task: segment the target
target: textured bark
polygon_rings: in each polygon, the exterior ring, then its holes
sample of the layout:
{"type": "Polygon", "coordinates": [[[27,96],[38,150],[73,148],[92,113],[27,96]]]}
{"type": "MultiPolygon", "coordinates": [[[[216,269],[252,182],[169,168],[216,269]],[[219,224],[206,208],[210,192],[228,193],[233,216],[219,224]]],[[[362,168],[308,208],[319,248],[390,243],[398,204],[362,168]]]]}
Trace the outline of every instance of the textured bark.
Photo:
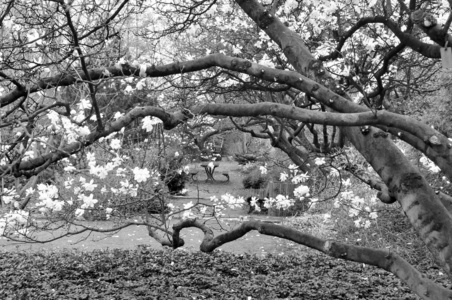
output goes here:
{"type": "MultiPolygon", "coordinates": [[[[234,229],[226,233],[215,236],[213,232],[209,227],[195,219],[185,219],[174,225],[173,226],[173,242],[179,243],[181,229],[193,227],[198,228],[203,231],[204,237],[199,249],[204,252],[211,252],[222,245],[235,240],[243,236],[252,230],[256,230],[261,234],[283,238],[319,251],[333,257],[342,259],[372,265],[384,269],[393,274],[410,287],[410,289],[423,299],[452,299],[452,291],[443,287],[438,285],[424,276],[406,261],[398,255],[387,250],[379,250],[371,248],[361,247],[350,245],[328,240],[324,240],[298,231],[294,229],[271,223],[256,220],[244,222],[234,229]]],[[[176,248],[179,246],[172,246],[176,248]]]]}
{"type": "MultiPolygon", "coordinates": [[[[437,164],[446,175],[452,180],[452,168],[448,167],[452,164],[452,145],[445,136],[425,124],[408,117],[389,112],[378,112],[375,117],[367,108],[351,102],[337,94],[319,82],[335,86],[331,80],[325,79],[325,72],[321,71],[321,65],[313,59],[312,55],[307,56],[308,63],[300,64],[304,62],[301,58],[305,55],[305,47],[296,48],[294,44],[290,46],[287,56],[297,50],[303,51],[297,57],[294,53],[298,65],[302,66],[306,65],[311,67],[309,74],[316,76],[316,81],[300,75],[300,73],[269,68],[255,64],[243,59],[234,58],[219,54],[212,55],[196,60],[185,62],[179,62],[161,66],[149,66],[146,70],[146,77],[156,77],[197,71],[216,66],[254,76],[267,81],[274,81],[285,84],[304,92],[310,94],[327,106],[339,112],[346,113],[368,113],[354,116],[360,120],[334,121],[341,116],[324,115],[307,112],[311,119],[304,119],[322,124],[341,125],[347,126],[354,122],[355,125],[367,124],[376,125],[385,130],[398,136],[403,140],[424,153],[427,157],[437,164]]],[[[102,69],[94,69],[90,71],[91,79],[107,78],[104,74],[109,74],[109,77],[116,76],[138,76],[141,68],[125,64],[121,66],[102,69]]],[[[30,91],[35,91],[60,85],[70,85],[78,82],[78,77],[70,75],[58,75],[41,81],[46,83],[30,87],[30,91]]],[[[162,112],[166,129],[176,126],[178,122],[174,123],[162,112]]],[[[0,98],[1,103],[10,101],[17,95],[14,91],[0,98]]],[[[257,104],[252,111],[258,111],[261,104],[257,104]]],[[[375,137],[383,137],[382,133],[376,132],[375,137]]],[[[243,112],[237,116],[244,116],[247,112],[243,112]]],[[[288,28],[280,24],[284,30],[288,28]]],[[[196,113],[201,110],[195,108],[196,113]]],[[[287,42],[294,43],[293,39],[287,42]]],[[[83,74],[79,75],[83,80],[83,74]]],[[[346,119],[350,117],[342,117],[346,119]]]]}
{"type": "MultiPolygon", "coordinates": [[[[434,256],[437,262],[452,279],[452,234],[452,220],[451,216],[425,180],[389,139],[382,139],[373,137],[378,132],[372,129],[369,135],[362,135],[359,128],[344,128],[345,133],[354,146],[365,158],[377,172],[388,187],[390,192],[395,195],[411,223],[434,256]]],[[[305,74],[320,82],[331,82],[326,73],[316,61],[301,39],[280,22],[275,16],[269,15],[256,0],[241,1],[237,0],[242,9],[280,46],[289,61],[298,72],[305,74]]],[[[333,108],[337,107],[328,104],[333,93],[319,93],[316,88],[312,93],[326,105],[333,108]],[[327,94],[331,95],[326,99],[327,94]]]]}

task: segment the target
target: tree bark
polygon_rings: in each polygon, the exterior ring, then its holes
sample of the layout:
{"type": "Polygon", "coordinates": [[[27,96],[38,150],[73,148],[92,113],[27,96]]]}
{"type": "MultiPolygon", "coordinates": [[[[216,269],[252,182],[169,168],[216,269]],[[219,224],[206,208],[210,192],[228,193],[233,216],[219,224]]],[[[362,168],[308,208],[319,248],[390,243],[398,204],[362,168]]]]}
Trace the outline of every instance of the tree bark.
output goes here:
{"type": "MultiPolygon", "coordinates": [[[[452,233],[452,220],[451,216],[420,173],[410,163],[397,147],[388,139],[373,138],[378,131],[374,129],[367,135],[363,135],[357,127],[343,128],[346,136],[377,172],[401,205],[406,215],[441,267],[452,278],[452,233]]],[[[288,28],[278,19],[269,13],[255,0],[242,1],[235,0],[240,6],[272,40],[280,46],[288,60],[297,71],[319,82],[331,82],[327,74],[309,51],[302,39],[288,28]]],[[[321,94],[315,93],[316,99],[322,99],[324,104],[334,109],[333,105],[328,105],[330,98],[325,100],[321,94]]]]}
{"type": "Polygon", "coordinates": [[[333,257],[356,262],[372,265],[383,269],[395,275],[402,281],[409,286],[409,288],[423,299],[452,299],[452,291],[436,284],[427,278],[406,261],[395,253],[393,253],[388,250],[381,250],[344,244],[339,242],[321,239],[298,231],[294,229],[271,223],[257,220],[247,221],[242,223],[234,229],[225,233],[215,237],[213,231],[209,227],[195,219],[185,219],[174,225],[173,226],[173,236],[174,248],[176,248],[180,240],[180,232],[185,228],[193,227],[198,228],[204,232],[204,237],[200,247],[201,251],[206,252],[211,252],[222,245],[235,240],[243,236],[252,230],[256,230],[261,234],[283,238],[319,251],[333,257]]]}

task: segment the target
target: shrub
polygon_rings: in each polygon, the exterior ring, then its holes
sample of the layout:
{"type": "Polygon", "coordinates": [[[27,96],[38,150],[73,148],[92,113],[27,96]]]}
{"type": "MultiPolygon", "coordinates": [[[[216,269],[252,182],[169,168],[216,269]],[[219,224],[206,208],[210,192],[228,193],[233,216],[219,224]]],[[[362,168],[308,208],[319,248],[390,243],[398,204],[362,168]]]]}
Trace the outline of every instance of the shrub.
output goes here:
{"type": "Polygon", "coordinates": [[[268,176],[264,175],[262,175],[259,169],[254,169],[256,170],[251,171],[251,173],[246,176],[242,181],[244,188],[249,189],[257,189],[264,188],[266,185],[268,181],[268,176]]]}
{"type": "Polygon", "coordinates": [[[14,251],[0,253],[0,263],[2,267],[0,295],[2,299],[162,299],[163,294],[165,299],[317,299],[414,299],[412,292],[399,280],[385,271],[370,267],[363,268],[362,264],[354,263],[331,258],[324,255],[306,255],[302,257],[269,255],[262,259],[252,255],[237,255],[220,252],[209,254],[178,251],[160,251],[144,249],[133,251],[110,250],[106,251],[80,252],[31,253],[14,251]]]}

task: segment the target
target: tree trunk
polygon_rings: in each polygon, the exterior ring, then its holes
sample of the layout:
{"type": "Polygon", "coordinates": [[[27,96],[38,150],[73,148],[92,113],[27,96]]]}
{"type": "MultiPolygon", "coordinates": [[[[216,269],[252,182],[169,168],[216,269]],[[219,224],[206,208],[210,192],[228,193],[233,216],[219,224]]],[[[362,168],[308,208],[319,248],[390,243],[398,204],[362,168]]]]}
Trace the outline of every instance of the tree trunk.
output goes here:
{"type": "MultiPolygon", "coordinates": [[[[372,128],[369,134],[363,135],[357,127],[343,127],[344,133],[354,146],[372,166],[395,196],[402,207],[409,220],[434,256],[438,265],[452,278],[452,249],[451,245],[452,239],[452,218],[423,176],[411,164],[396,146],[387,138],[373,136],[379,129],[372,128]]],[[[332,82],[328,75],[323,69],[320,62],[316,61],[300,37],[289,29],[278,19],[269,13],[255,0],[244,1],[236,0],[241,7],[257,24],[264,31],[280,46],[288,60],[298,72],[320,83],[332,82]]],[[[330,99],[318,99],[322,96],[316,94],[316,98],[327,106],[330,99]]]]}

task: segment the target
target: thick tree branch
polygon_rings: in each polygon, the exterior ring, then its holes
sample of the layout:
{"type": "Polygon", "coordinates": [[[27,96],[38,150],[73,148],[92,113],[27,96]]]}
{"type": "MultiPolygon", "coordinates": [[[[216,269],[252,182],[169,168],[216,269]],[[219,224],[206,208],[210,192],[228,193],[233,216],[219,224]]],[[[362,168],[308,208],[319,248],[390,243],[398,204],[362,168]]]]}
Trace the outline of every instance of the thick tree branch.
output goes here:
{"type": "Polygon", "coordinates": [[[195,219],[185,219],[174,225],[173,226],[173,241],[177,244],[180,238],[181,229],[193,227],[198,228],[204,232],[204,238],[200,246],[202,252],[211,252],[222,245],[235,240],[243,236],[252,230],[256,230],[261,234],[283,238],[319,251],[329,256],[355,262],[363,263],[381,268],[393,274],[410,287],[410,289],[423,299],[445,299],[452,298],[452,291],[441,286],[430,280],[397,254],[389,251],[350,245],[329,240],[324,240],[288,227],[266,222],[255,220],[244,222],[234,229],[225,233],[215,236],[212,229],[195,219]]]}
{"type": "MultiPolygon", "coordinates": [[[[392,142],[388,139],[376,139],[374,135],[378,133],[371,129],[368,135],[360,134],[359,130],[354,127],[342,128],[348,139],[370,164],[388,187],[390,192],[394,194],[411,223],[432,253],[437,263],[452,278],[452,237],[450,233],[452,229],[452,218],[425,179],[392,142]]],[[[307,74],[320,82],[331,82],[330,87],[336,82],[329,76],[308,50],[303,40],[288,28],[276,17],[268,14],[256,0],[250,0],[244,1],[236,0],[240,6],[282,49],[288,60],[295,69],[302,74],[307,74]]],[[[310,92],[324,104],[336,110],[340,110],[340,106],[333,106],[336,100],[331,93],[329,98],[326,94],[320,95],[317,88],[310,92]],[[328,99],[332,100],[332,105],[328,105],[328,99]]],[[[443,153],[449,153],[448,142],[444,137],[443,153]]],[[[439,141],[432,137],[428,139],[433,145],[439,141]]],[[[447,170],[448,166],[443,164],[442,169],[447,170]]]]}
{"type": "MultiPolygon", "coordinates": [[[[324,86],[315,81],[303,76],[296,72],[269,68],[241,59],[229,57],[221,54],[213,54],[200,59],[184,62],[179,62],[161,66],[152,66],[146,67],[146,77],[160,77],[170,75],[197,71],[216,66],[254,76],[267,81],[271,81],[289,85],[314,97],[323,104],[339,112],[347,113],[364,112],[369,110],[346,99],[324,86]]],[[[408,117],[388,112],[378,112],[376,117],[386,126],[385,131],[394,128],[401,131],[396,133],[400,138],[404,139],[403,131],[408,132],[425,142],[426,147],[422,150],[432,161],[436,163],[447,176],[452,179],[452,169],[448,166],[452,165],[452,155],[451,144],[445,136],[425,124],[408,117]]],[[[91,80],[103,79],[107,77],[140,76],[140,67],[124,64],[120,66],[100,69],[93,69],[89,71],[91,80]]],[[[30,88],[30,93],[53,87],[70,85],[86,79],[83,73],[76,75],[64,74],[44,79],[36,85],[30,88]]],[[[16,90],[0,98],[1,103],[9,103],[21,95],[20,91],[16,90]]],[[[376,120],[368,124],[379,124],[376,120]]],[[[302,67],[309,67],[304,63],[302,67]]]]}

